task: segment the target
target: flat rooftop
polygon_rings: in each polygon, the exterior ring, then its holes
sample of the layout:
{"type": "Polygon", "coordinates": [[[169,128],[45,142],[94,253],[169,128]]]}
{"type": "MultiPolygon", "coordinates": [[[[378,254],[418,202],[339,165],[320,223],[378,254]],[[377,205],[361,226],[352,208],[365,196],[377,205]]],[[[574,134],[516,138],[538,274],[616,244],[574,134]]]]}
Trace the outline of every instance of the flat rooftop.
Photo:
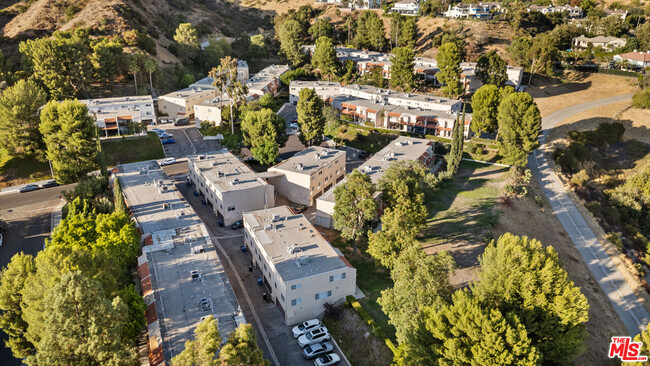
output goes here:
{"type": "MultiPolygon", "coordinates": [[[[384,174],[387,168],[395,162],[404,161],[417,160],[429,150],[433,148],[431,140],[408,137],[403,136],[399,136],[385,147],[366,161],[363,165],[358,168],[360,172],[367,174],[370,177],[372,182],[376,184],[384,174]]],[[[346,178],[328,190],[318,199],[331,202],[335,202],[334,190],[338,184],[342,184],[348,179],[346,178]]]]}
{"type": "Polygon", "coordinates": [[[79,100],[79,102],[86,104],[90,108],[95,108],[107,106],[114,104],[128,104],[149,103],[153,103],[153,98],[149,95],[145,96],[131,96],[121,97],[99,98],[79,100]]]}
{"type": "MultiPolygon", "coordinates": [[[[450,119],[455,120],[456,116],[440,110],[409,107],[405,107],[400,105],[394,105],[390,104],[373,102],[369,100],[345,96],[340,96],[338,97],[332,98],[332,105],[337,106],[341,104],[347,104],[365,108],[375,112],[376,113],[383,109],[386,114],[393,113],[404,114],[408,114],[420,117],[425,117],[433,119],[450,119]]],[[[465,118],[470,118],[467,114],[465,118]]]]}
{"type": "Polygon", "coordinates": [[[214,87],[212,86],[204,86],[200,87],[190,87],[173,92],[164,95],[159,98],[180,98],[185,99],[200,95],[209,91],[213,93],[214,87]]]}
{"type": "Polygon", "coordinates": [[[185,227],[199,223],[200,220],[191,207],[174,186],[172,182],[162,170],[156,161],[147,161],[118,166],[117,178],[119,178],[130,208],[137,222],[143,233],[153,233],[161,230],[185,227]]]}
{"type": "Polygon", "coordinates": [[[266,86],[272,82],[276,78],[278,78],[284,73],[291,68],[287,65],[270,65],[259,72],[246,81],[246,85],[251,89],[260,89],[266,86]]]}
{"type": "Polygon", "coordinates": [[[305,81],[293,80],[295,81],[291,81],[290,87],[299,87],[303,88],[307,87],[311,88],[326,87],[340,87],[341,83],[337,82],[315,81],[305,81]]]}
{"type": "Polygon", "coordinates": [[[218,191],[223,192],[248,189],[257,187],[266,186],[268,183],[264,180],[254,171],[226,149],[223,150],[188,156],[188,161],[190,161],[202,172],[208,183],[215,187],[218,191]]]}
{"type": "Polygon", "coordinates": [[[275,170],[297,172],[308,175],[312,175],[316,173],[326,166],[334,162],[338,158],[347,155],[345,151],[328,148],[313,146],[299,152],[290,158],[279,163],[268,170],[272,171],[275,170]]]}
{"type": "Polygon", "coordinates": [[[366,85],[353,84],[341,87],[341,93],[348,95],[352,93],[361,91],[367,93],[375,94],[384,97],[405,100],[415,100],[425,102],[434,102],[438,104],[451,106],[460,102],[459,100],[435,96],[431,96],[422,94],[410,93],[403,93],[388,89],[377,88],[377,87],[366,85]]]}
{"type": "Polygon", "coordinates": [[[155,161],[149,161],[118,166],[117,176],[121,183],[129,206],[138,225],[145,233],[143,252],[146,256],[151,277],[151,282],[156,305],[156,314],[160,324],[164,357],[168,361],[184,349],[185,342],[193,338],[193,331],[205,316],[212,315],[218,320],[220,333],[225,337],[236,328],[235,316],[241,315],[241,309],[224,269],[217,255],[207,228],[180,194],[174,187],[155,161]]]}
{"type": "Polygon", "coordinates": [[[273,262],[280,276],[286,282],[347,267],[346,262],[341,258],[342,254],[332,247],[302,214],[294,214],[286,205],[272,208],[245,213],[244,217],[266,254],[273,262]],[[275,214],[277,219],[273,222],[275,214]]]}

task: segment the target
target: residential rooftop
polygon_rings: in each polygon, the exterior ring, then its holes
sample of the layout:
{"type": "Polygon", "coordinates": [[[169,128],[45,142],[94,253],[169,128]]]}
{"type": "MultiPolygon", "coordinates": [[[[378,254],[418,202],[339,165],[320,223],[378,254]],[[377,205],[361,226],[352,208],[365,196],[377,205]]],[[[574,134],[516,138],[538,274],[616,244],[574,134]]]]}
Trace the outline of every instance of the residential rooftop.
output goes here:
{"type": "Polygon", "coordinates": [[[273,170],[289,171],[294,172],[299,172],[303,174],[310,175],[314,174],[321,170],[324,167],[333,162],[338,158],[345,155],[345,151],[321,147],[313,146],[297,153],[290,158],[279,163],[271,168],[273,170]]]}
{"type": "MultiPolygon", "coordinates": [[[[372,182],[376,184],[384,174],[387,168],[395,162],[404,161],[417,160],[426,153],[429,149],[433,149],[433,142],[429,140],[402,136],[399,136],[385,147],[369,159],[361,166],[358,169],[369,176],[372,182]]],[[[348,179],[346,178],[325,192],[319,199],[331,202],[335,202],[334,190],[338,184],[342,184],[348,179]]]]}
{"type": "Polygon", "coordinates": [[[284,73],[290,69],[289,65],[270,65],[264,69],[254,75],[246,81],[247,88],[254,90],[261,90],[272,82],[276,78],[278,78],[284,73]]]}
{"type": "Polygon", "coordinates": [[[412,100],[424,102],[434,102],[438,104],[450,106],[456,105],[460,100],[446,98],[437,96],[431,96],[422,94],[410,93],[405,93],[394,91],[394,90],[378,88],[373,86],[356,84],[351,84],[353,85],[342,86],[341,89],[342,94],[348,95],[356,91],[362,91],[364,92],[378,95],[382,97],[406,100],[412,100]]]}
{"type": "Polygon", "coordinates": [[[269,184],[239,159],[226,149],[223,150],[188,156],[188,158],[202,173],[206,177],[207,183],[213,185],[217,191],[224,192],[247,189],[255,187],[269,184]]]}
{"type": "Polygon", "coordinates": [[[343,258],[342,253],[331,246],[307,219],[303,214],[294,214],[286,205],[272,208],[245,213],[244,218],[248,223],[257,240],[275,266],[278,273],[285,282],[332,271],[350,266],[343,258]]]}
{"type": "Polygon", "coordinates": [[[219,321],[220,332],[225,338],[236,328],[237,322],[242,320],[241,309],[224,269],[216,253],[208,230],[155,161],[119,165],[117,176],[121,183],[125,197],[138,227],[144,232],[143,256],[138,259],[138,272],[142,282],[145,300],[148,306],[147,313],[149,336],[154,339],[154,344],[162,344],[164,359],[168,362],[183,350],[186,341],[194,338],[193,331],[205,316],[212,315],[219,321]],[[150,313],[155,310],[155,315],[150,313]]]}
{"type": "Polygon", "coordinates": [[[209,86],[195,86],[186,88],[166,94],[160,97],[163,98],[177,98],[186,99],[194,97],[199,96],[208,91],[212,92],[214,88],[213,86],[209,86]]]}

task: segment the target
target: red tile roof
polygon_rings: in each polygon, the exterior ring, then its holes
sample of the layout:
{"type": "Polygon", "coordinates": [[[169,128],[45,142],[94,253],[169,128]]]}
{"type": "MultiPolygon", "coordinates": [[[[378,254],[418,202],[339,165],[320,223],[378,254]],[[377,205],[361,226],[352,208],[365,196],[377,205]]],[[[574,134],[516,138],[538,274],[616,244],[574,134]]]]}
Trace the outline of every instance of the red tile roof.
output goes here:
{"type": "Polygon", "coordinates": [[[158,347],[154,349],[149,351],[149,355],[150,365],[153,366],[160,366],[165,365],[165,363],[162,345],[159,345],[158,347]]]}
{"type": "Polygon", "coordinates": [[[147,295],[153,291],[152,286],[151,277],[149,276],[142,280],[141,285],[142,283],[142,288],[143,296],[145,296],[147,295]]]}
{"type": "Polygon", "coordinates": [[[152,302],[147,308],[145,314],[147,319],[147,323],[148,325],[158,320],[156,310],[155,302],[152,302]]]}
{"type": "Polygon", "coordinates": [[[618,55],[621,57],[621,58],[638,61],[646,62],[650,62],[650,51],[646,52],[630,52],[618,55]]]}
{"type": "Polygon", "coordinates": [[[150,274],[148,263],[149,262],[146,262],[144,263],[138,267],[138,275],[140,279],[143,279],[149,276],[150,274]]]}

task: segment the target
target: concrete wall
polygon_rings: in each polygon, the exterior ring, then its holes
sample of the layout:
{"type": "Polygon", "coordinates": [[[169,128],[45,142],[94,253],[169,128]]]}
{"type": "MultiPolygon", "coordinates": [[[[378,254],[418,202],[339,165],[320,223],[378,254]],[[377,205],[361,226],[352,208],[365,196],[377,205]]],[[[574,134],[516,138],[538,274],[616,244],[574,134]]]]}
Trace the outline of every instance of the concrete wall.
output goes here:
{"type": "Polygon", "coordinates": [[[212,123],[217,126],[221,125],[222,121],[221,109],[218,103],[217,104],[208,106],[204,105],[194,105],[194,113],[196,125],[198,129],[203,121],[207,121],[212,123]]]}
{"type": "Polygon", "coordinates": [[[171,117],[176,117],[185,116],[189,115],[186,106],[185,101],[179,98],[173,98],[163,99],[163,97],[160,97],[158,103],[158,108],[161,113],[166,114],[171,117]]]}
{"type": "Polygon", "coordinates": [[[328,228],[333,228],[333,217],[335,202],[328,201],[324,200],[318,199],[316,201],[316,207],[317,209],[315,219],[315,224],[321,226],[328,228]]]}

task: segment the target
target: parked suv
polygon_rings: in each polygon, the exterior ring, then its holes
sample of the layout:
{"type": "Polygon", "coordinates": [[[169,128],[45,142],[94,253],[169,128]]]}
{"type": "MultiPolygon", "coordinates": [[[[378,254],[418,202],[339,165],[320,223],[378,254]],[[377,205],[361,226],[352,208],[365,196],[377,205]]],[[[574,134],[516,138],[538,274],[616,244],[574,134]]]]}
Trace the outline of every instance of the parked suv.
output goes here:
{"type": "Polygon", "coordinates": [[[298,338],[298,343],[301,348],[303,348],[308,345],[330,340],[331,337],[326,327],[323,327],[312,330],[298,338]]]}

